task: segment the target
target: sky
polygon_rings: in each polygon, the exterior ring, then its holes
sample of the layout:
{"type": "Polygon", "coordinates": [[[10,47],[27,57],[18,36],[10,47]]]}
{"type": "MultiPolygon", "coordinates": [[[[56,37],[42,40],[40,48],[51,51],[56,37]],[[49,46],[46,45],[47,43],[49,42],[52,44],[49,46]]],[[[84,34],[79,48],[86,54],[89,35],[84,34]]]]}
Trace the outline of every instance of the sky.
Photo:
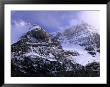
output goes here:
{"type": "Polygon", "coordinates": [[[99,11],[76,11],[78,10],[74,11],[70,10],[71,11],[67,10],[69,11],[11,11],[11,43],[14,43],[19,40],[20,37],[30,29],[31,25],[38,25],[42,27],[46,31],[52,33],[50,32],[54,32],[63,31],[63,30],[73,26],[82,22],[83,21],[89,24],[90,25],[94,26],[97,30],[97,32],[99,32],[100,26],[99,24],[100,20],[99,15],[99,11]]]}

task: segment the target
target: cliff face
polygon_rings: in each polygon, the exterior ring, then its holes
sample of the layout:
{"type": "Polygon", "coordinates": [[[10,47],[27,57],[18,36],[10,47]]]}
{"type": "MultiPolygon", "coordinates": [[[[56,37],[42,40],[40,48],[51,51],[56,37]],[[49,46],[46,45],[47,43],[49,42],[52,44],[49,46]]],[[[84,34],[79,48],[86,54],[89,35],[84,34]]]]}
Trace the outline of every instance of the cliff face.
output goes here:
{"type": "MultiPolygon", "coordinates": [[[[89,71],[86,66],[81,65],[76,62],[75,63],[74,57],[79,55],[79,53],[74,51],[72,51],[64,50],[62,46],[61,39],[57,38],[54,36],[50,34],[41,28],[38,28],[31,30],[21,37],[19,41],[11,45],[11,75],[14,76],[35,76],[39,77],[39,76],[43,77],[48,76],[99,76],[100,74],[99,68],[97,72],[92,70],[94,68],[90,68],[89,71]],[[91,70],[94,72],[89,72],[91,70]]],[[[95,63],[98,67],[99,63],[95,63]]],[[[94,66],[94,64],[91,66],[87,66],[90,67],[94,66]]],[[[58,37],[60,37],[59,35],[58,37]]]]}

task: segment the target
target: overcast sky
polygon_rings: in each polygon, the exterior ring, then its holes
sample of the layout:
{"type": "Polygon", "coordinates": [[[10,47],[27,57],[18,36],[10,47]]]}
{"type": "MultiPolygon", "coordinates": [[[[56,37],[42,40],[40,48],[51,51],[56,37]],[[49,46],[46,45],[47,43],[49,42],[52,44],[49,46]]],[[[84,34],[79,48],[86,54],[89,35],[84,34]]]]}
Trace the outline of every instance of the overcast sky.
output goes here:
{"type": "Polygon", "coordinates": [[[100,23],[98,22],[100,21],[99,18],[99,11],[12,11],[11,14],[11,42],[13,43],[17,41],[21,35],[22,35],[28,31],[31,24],[34,24],[39,25],[44,28],[47,32],[52,32],[63,31],[65,29],[75,25],[81,22],[82,21],[83,21],[93,26],[97,29],[97,31],[98,33],[100,28],[99,25],[100,23]]]}

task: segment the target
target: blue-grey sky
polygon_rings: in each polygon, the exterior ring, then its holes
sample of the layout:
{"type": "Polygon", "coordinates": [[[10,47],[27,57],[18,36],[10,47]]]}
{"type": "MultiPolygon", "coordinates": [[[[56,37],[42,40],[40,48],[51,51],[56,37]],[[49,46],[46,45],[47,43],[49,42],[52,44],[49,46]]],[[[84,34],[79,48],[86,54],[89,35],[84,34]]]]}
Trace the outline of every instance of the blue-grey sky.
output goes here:
{"type": "Polygon", "coordinates": [[[92,25],[97,28],[98,33],[99,31],[99,11],[11,11],[11,41],[12,43],[16,42],[19,38],[21,36],[28,31],[31,25],[34,24],[39,25],[44,28],[47,32],[54,32],[63,31],[65,29],[75,25],[81,22],[82,21],[86,22],[91,25],[92,25]]]}

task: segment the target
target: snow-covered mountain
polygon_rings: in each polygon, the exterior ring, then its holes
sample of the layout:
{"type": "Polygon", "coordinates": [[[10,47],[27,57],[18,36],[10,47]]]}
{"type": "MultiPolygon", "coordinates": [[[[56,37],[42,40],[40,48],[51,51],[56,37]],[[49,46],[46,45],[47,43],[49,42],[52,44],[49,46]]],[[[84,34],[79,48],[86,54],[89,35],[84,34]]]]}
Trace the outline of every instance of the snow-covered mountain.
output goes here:
{"type": "Polygon", "coordinates": [[[79,55],[75,58],[77,62],[83,65],[85,65],[90,62],[97,61],[99,62],[100,54],[100,36],[97,32],[95,28],[90,25],[89,25],[86,23],[82,23],[67,29],[62,32],[58,32],[56,35],[56,38],[60,41],[62,46],[64,50],[71,50],[75,51],[79,53],[79,55]]]}
{"type": "MultiPolygon", "coordinates": [[[[35,29],[32,29],[22,36],[19,41],[11,45],[11,66],[12,76],[99,76],[99,63],[95,62],[91,63],[88,64],[90,65],[83,66],[80,62],[79,63],[76,59],[81,57],[80,49],[76,49],[78,48],[74,45],[76,44],[81,47],[81,49],[83,48],[83,44],[82,42],[86,42],[86,38],[87,37],[89,38],[89,31],[84,30],[79,31],[78,30],[73,31],[73,33],[69,32],[68,33],[65,31],[72,30],[74,29],[70,29],[66,30],[62,33],[60,33],[60,32],[55,35],[50,34],[43,29],[39,26],[40,27],[35,27],[35,29]],[[85,38],[85,39],[80,42],[80,37],[78,37],[81,33],[82,31],[84,32],[86,31],[87,36],[86,37],[82,37],[85,38]],[[70,51],[69,46],[72,46],[72,51],[71,49],[70,51]],[[89,70],[85,67],[89,66],[89,70]],[[92,66],[90,66],[92,63],[92,65],[93,68],[90,68],[92,66]],[[87,73],[91,71],[93,72],[91,73],[87,73]],[[67,50],[68,48],[69,50],[67,50]],[[67,46],[67,49],[66,48],[67,46]],[[96,70],[93,70],[94,69],[96,70]]],[[[84,44],[84,47],[86,47],[90,45],[92,46],[92,42],[91,44],[84,44]]],[[[89,49],[84,49],[86,53],[90,51],[87,50],[89,49]]],[[[94,34],[90,31],[91,32],[90,35],[94,34]]],[[[93,45],[94,48],[97,45],[93,45]]],[[[88,53],[88,55],[92,55],[89,53],[88,53]]],[[[79,29],[81,28],[79,27],[78,27],[79,29]]],[[[95,41],[94,44],[96,44],[95,41]]],[[[95,35],[91,36],[92,37],[95,35]]],[[[86,55],[85,57],[87,57],[86,55]]],[[[82,59],[83,61],[83,58],[82,59]]]]}

